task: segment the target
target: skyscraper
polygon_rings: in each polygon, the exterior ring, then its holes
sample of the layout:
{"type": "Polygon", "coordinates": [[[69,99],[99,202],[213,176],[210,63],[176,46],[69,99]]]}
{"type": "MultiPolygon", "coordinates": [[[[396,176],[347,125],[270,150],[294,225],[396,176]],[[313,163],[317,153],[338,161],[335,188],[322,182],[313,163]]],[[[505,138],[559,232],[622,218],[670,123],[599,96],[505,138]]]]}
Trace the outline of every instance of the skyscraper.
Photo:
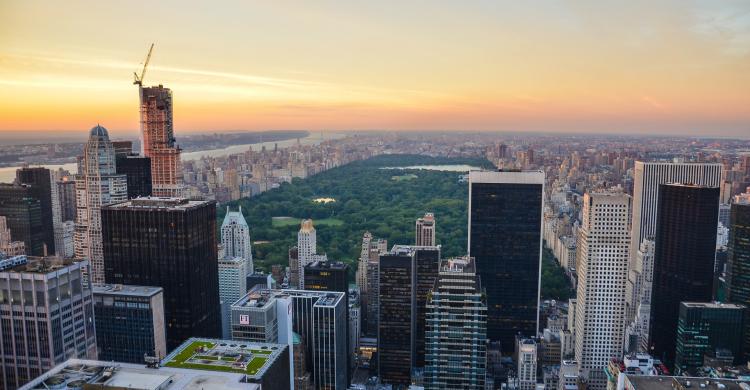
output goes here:
{"type": "MultiPolygon", "coordinates": [[[[750,192],[735,197],[731,208],[729,227],[729,240],[727,245],[728,253],[727,272],[728,302],[737,303],[750,307],[750,192]]],[[[750,357],[750,321],[746,322],[744,349],[745,358],[750,357]]]]}
{"type": "Polygon", "coordinates": [[[18,264],[0,272],[0,291],[4,292],[0,297],[0,305],[6,308],[0,311],[0,321],[3,325],[0,335],[4,351],[0,356],[0,388],[11,389],[18,387],[71,358],[95,359],[97,355],[91,285],[81,274],[88,262],[52,257],[37,258],[31,256],[26,263],[18,264]]]}
{"type": "Polygon", "coordinates": [[[173,127],[173,106],[171,90],[160,85],[152,87],[142,87],[139,83],[141,139],[142,155],[151,159],[152,192],[154,196],[181,196],[181,165],[180,158],[181,150],[176,144],[173,127]]]}
{"type": "Polygon", "coordinates": [[[663,360],[669,367],[674,361],[676,332],[680,301],[707,302],[712,298],[713,277],[718,217],[719,188],[684,184],[663,184],[659,186],[658,210],[655,240],[654,271],[651,304],[651,319],[649,335],[652,355],[663,360]]]}
{"type": "Polygon", "coordinates": [[[250,229],[243,215],[240,207],[238,211],[231,211],[227,207],[227,212],[221,226],[221,243],[223,246],[226,257],[239,257],[244,259],[246,263],[246,274],[252,274],[254,271],[252,251],[250,235],[250,229]]]}
{"type": "Polygon", "coordinates": [[[733,364],[737,364],[743,360],[742,352],[743,348],[743,333],[745,328],[746,314],[746,309],[745,305],[696,302],[681,302],[680,307],[677,328],[675,359],[675,374],[684,375],[691,369],[702,367],[704,363],[704,355],[714,355],[718,349],[729,350],[734,358],[733,364]]]}
{"type": "Polygon", "coordinates": [[[426,347],[424,380],[426,389],[442,389],[455,388],[481,390],[485,388],[487,360],[486,317],[487,305],[476,270],[473,259],[467,257],[463,258],[441,260],[439,275],[429,297],[426,307],[426,347]]]}
{"type": "Polygon", "coordinates": [[[415,279],[414,283],[415,331],[415,350],[414,365],[418,368],[424,367],[425,363],[425,342],[426,320],[426,307],[430,292],[434,288],[439,273],[441,258],[441,250],[440,246],[416,246],[412,248],[414,260],[414,265],[415,279]]]}
{"type": "Polygon", "coordinates": [[[153,187],[151,171],[151,158],[133,154],[127,154],[125,155],[117,155],[116,162],[116,170],[118,174],[126,175],[127,181],[128,199],[139,197],[151,196],[153,192],[153,187]]]}
{"type": "Polygon", "coordinates": [[[542,218],[545,175],[542,171],[526,172],[501,171],[497,172],[487,172],[471,171],[469,175],[469,238],[468,243],[469,255],[475,258],[478,272],[486,287],[488,309],[487,330],[489,339],[500,341],[504,354],[514,350],[516,333],[534,337],[538,333],[541,258],[542,252],[542,218]]]}
{"type": "Polygon", "coordinates": [[[625,325],[625,297],[629,256],[630,234],[629,218],[630,214],[630,197],[618,190],[613,189],[605,192],[585,193],[583,200],[582,221],[579,234],[577,259],[578,263],[578,282],[575,317],[576,325],[575,357],[579,364],[579,373],[582,378],[587,378],[589,388],[596,390],[606,389],[606,379],[603,369],[612,357],[622,357],[623,345],[623,333],[625,325]]]}
{"type": "Polygon", "coordinates": [[[624,345],[625,353],[647,352],[649,324],[650,320],[652,287],[653,281],[654,248],[655,244],[653,240],[643,240],[635,258],[635,263],[630,265],[626,290],[626,331],[624,345]]]}
{"type": "Polygon", "coordinates": [[[201,201],[176,198],[136,198],[102,208],[102,222],[104,245],[106,282],[112,284],[158,286],[164,289],[164,308],[167,325],[167,347],[171,350],[190,337],[218,337],[221,333],[221,325],[219,297],[216,227],[216,210],[214,201],[201,201]]]}
{"type": "Polygon", "coordinates": [[[247,263],[245,259],[241,257],[225,257],[218,259],[219,296],[221,307],[222,339],[231,339],[231,305],[247,292],[247,263]]]}
{"type": "Polygon", "coordinates": [[[538,346],[534,339],[527,338],[523,338],[518,340],[517,349],[517,360],[518,388],[521,390],[535,390],[537,385],[537,360],[538,346]]]}
{"type": "Polygon", "coordinates": [[[27,185],[20,185],[0,183],[0,216],[4,216],[13,241],[20,241],[24,243],[26,255],[40,256],[44,255],[44,233],[40,201],[32,193],[31,187],[27,185]]]}
{"type": "Polygon", "coordinates": [[[94,284],[104,284],[104,259],[102,247],[102,234],[101,207],[111,203],[127,200],[127,180],[125,176],[116,174],[115,157],[114,150],[106,129],[98,125],[90,130],[88,141],[84,147],[84,154],[80,162],[78,178],[76,178],[77,210],[75,240],[75,256],[80,259],[87,259],[91,262],[88,274],[94,284]]]}
{"type": "Polygon", "coordinates": [[[305,266],[304,276],[305,278],[305,286],[306,290],[317,291],[333,291],[342,292],[348,295],[348,265],[341,262],[327,261],[316,261],[305,266]]]}
{"type": "Polygon", "coordinates": [[[722,165],[718,163],[649,162],[635,161],[634,173],[633,206],[631,244],[630,248],[631,258],[635,257],[641,242],[645,239],[652,239],[656,234],[658,206],[658,193],[660,184],[675,183],[686,183],[714,187],[719,187],[721,183],[722,165]]]}
{"type": "Polygon", "coordinates": [[[300,229],[298,233],[297,256],[298,286],[299,289],[304,289],[305,276],[304,275],[305,266],[315,261],[326,261],[327,259],[326,255],[317,255],[317,247],[316,232],[311,219],[306,219],[301,222],[300,229]]]}
{"type": "Polygon", "coordinates": [[[98,360],[143,364],[145,356],[161,359],[167,356],[163,292],[163,288],[157,287],[118,285],[102,285],[93,287],[93,295],[98,356],[98,360]]]}
{"type": "Polygon", "coordinates": [[[400,248],[395,247],[391,252],[379,256],[379,282],[380,288],[378,334],[378,375],[385,384],[400,385],[409,386],[411,378],[411,370],[414,365],[414,345],[415,341],[414,268],[412,253],[404,247],[400,248]]]}
{"type": "Polygon", "coordinates": [[[433,213],[426,213],[423,217],[416,219],[416,233],[415,246],[435,246],[435,237],[436,223],[435,218],[433,213]]]}
{"type": "Polygon", "coordinates": [[[54,229],[56,222],[53,218],[53,207],[52,182],[50,170],[42,167],[27,167],[16,170],[16,181],[21,184],[30,186],[30,193],[34,198],[39,199],[41,215],[43,240],[47,253],[51,255],[55,253],[55,234],[54,229]]]}

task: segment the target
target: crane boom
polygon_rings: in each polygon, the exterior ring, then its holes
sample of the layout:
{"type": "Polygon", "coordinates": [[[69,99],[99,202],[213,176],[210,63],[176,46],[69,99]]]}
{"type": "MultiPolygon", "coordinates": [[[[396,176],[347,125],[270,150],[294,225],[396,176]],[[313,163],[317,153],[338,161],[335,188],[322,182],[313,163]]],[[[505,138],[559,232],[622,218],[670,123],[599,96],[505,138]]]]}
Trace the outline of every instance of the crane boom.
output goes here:
{"type": "Polygon", "coordinates": [[[136,73],[134,71],[134,80],[133,84],[141,86],[145,75],[152,53],[154,47],[154,43],[152,43],[148,52],[146,59],[145,59],[143,68],[141,72],[140,76],[136,73]]]}

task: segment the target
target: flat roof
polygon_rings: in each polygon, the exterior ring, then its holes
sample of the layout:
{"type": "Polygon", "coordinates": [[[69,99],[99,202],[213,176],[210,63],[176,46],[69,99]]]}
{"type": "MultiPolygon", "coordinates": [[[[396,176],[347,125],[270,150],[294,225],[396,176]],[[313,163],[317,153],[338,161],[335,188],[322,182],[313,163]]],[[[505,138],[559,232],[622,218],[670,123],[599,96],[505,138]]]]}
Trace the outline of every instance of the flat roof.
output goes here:
{"type": "Polygon", "coordinates": [[[693,308],[714,308],[737,309],[744,309],[745,307],[744,305],[731,303],[711,302],[681,302],[682,305],[693,308]]]}
{"type": "Polygon", "coordinates": [[[92,290],[95,295],[107,295],[130,296],[151,297],[163,291],[163,288],[154,286],[119,285],[118,283],[114,285],[94,285],[92,290]]]}
{"type": "Polygon", "coordinates": [[[51,273],[75,264],[87,262],[87,260],[83,260],[70,258],[64,258],[53,256],[41,257],[27,256],[27,261],[24,263],[19,261],[19,264],[9,267],[2,272],[45,274],[51,273]]]}
{"type": "Polygon", "coordinates": [[[140,197],[125,201],[104,206],[101,208],[112,209],[156,209],[179,210],[183,210],[201,206],[206,204],[215,203],[215,201],[209,200],[197,200],[184,198],[166,197],[140,197]]]}
{"type": "Polygon", "coordinates": [[[543,185],[545,181],[545,173],[540,170],[536,170],[532,171],[469,171],[469,182],[474,183],[512,184],[536,184],[543,185]]]}
{"type": "Polygon", "coordinates": [[[117,363],[94,360],[70,359],[39,376],[20,388],[22,390],[47,390],[54,387],[67,388],[82,388],[84,384],[89,384],[109,388],[115,387],[145,390],[208,390],[235,389],[260,390],[260,385],[255,383],[243,383],[244,374],[238,373],[167,367],[148,368],[144,365],[125,363],[117,363]]]}
{"type": "Polygon", "coordinates": [[[731,379],[721,379],[711,378],[689,377],[659,376],[647,376],[643,375],[621,374],[626,376],[626,378],[633,386],[633,390],[679,390],[679,388],[701,390],[742,390],[739,383],[749,383],[746,381],[731,379]]]}
{"type": "Polygon", "coordinates": [[[269,289],[259,285],[254,287],[245,295],[231,305],[234,308],[263,308],[270,304],[274,299],[288,296],[307,297],[313,299],[317,299],[313,306],[336,306],[345,297],[345,293],[341,292],[312,290],[269,289]]]}
{"type": "MultiPolygon", "coordinates": [[[[278,359],[287,346],[282,344],[199,338],[190,338],[170,353],[167,357],[162,360],[161,365],[167,367],[216,372],[230,372],[247,376],[252,379],[260,379],[271,365],[278,359]]],[[[286,361],[281,364],[288,364],[286,361]]]]}

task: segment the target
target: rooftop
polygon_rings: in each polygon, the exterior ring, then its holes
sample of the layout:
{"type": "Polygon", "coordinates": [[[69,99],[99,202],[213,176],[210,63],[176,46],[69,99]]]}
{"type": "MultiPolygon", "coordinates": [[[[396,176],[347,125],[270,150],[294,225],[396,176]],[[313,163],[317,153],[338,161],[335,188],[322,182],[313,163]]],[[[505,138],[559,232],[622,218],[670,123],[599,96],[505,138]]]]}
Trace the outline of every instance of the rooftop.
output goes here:
{"type": "Polygon", "coordinates": [[[264,308],[272,302],[276,297],[303,296],[317,299],[313,306],[334,306],[346,296],[343,292],[315,291],[307,290],[289,290],[269,289],[259,285],[254,287],[245,295],[231,305],[234,308],[264,308]]]}
{"type": "Polygon", "coordinates": [[[118,203],[111,204],[103,207],[109,209],[158,209],[183,210],[201,206],[212,202],[214,201],[198,200],[192,200],[184,198],[166,197],[141,197],[118,203]]]}
{"type": "Polygon", "coordinates": [[[27,256],[27,261],[23,262],[19,260],[16,265],[10,266],[2,272],[29,273],[47,274],[84,261],[78,259],[68,258],[64,259],[59,257],[52,256],[42,257],[27,256]]]}
{"type": "MultiPolygon", "coordinates": [[[[662,376],[648,376],[624,374],[626,381],[630,383],[632,390],[686,390],[690,389],[701,390],[746,390],[749,383],[738,380],[684,377],[662,376]]],[[[624,387],[628,388],[627,382],[624,387]]]]}
{"type": "Polygon", "coordinates": [[[305,268],[329,269],[343,270],[347,269],[348,265],[342,262],[336,261],[315,261],[305,266],[305,268]]]}
{"type": "Polygon", "coordinates": [[[116,285],[93,285],[93,293],[96,295],[107,295],[130,296],[150,297],[162,292],[164,291],[161,287],[126,285],[114,284],[116,285]]]}
{"type": "Polygon", "coordinates": [[[692,308],[710,308],[717,309],[715,308],[734,309],[744,309],[746,306],[739,304],[728,303],[714,302],[680,302],[687,307],[692,308]]]}
{"type": "Polygon", "coordinates": [[[286,345],[278,344],[225,340],[190,338],[161,361],[162,366],[168,367],[217,372],[228,372],[246,375],[251,379],[260,379],[266,371],[285,349],[286,345]]]}
{"type": "Polygon", "coordinates": [[[162,367],[155,369],[136,364],[107,362],[92,360],[71,359],[49,371],[20,388],[24,390],[47,390],[53,388],[65,389],[80,388],[87,384],[105,388],[129,388],[145,390],[205,390],[236,389],[259,390],[261,385],[239,382],[244,378],[243,374],[227,372],[212,372],[196,369],[162,367]]]}

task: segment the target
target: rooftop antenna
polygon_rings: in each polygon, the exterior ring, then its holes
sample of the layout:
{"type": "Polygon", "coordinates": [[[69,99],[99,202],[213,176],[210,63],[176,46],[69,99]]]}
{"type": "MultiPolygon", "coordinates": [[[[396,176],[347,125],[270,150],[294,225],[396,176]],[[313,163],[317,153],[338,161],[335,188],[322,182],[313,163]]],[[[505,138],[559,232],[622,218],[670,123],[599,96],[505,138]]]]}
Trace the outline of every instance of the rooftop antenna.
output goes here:
{"type": "Polygon", "coordinates": [[[142,84],[152,53],[152,51],[154,47],[154,43],[152,43],[149,50],[146,58],[144,62],[143,68],[141,72],[140,77],[137,72],[134,72],[134,80],[133,84],[136,85],[142,86],[142,84]]]}

